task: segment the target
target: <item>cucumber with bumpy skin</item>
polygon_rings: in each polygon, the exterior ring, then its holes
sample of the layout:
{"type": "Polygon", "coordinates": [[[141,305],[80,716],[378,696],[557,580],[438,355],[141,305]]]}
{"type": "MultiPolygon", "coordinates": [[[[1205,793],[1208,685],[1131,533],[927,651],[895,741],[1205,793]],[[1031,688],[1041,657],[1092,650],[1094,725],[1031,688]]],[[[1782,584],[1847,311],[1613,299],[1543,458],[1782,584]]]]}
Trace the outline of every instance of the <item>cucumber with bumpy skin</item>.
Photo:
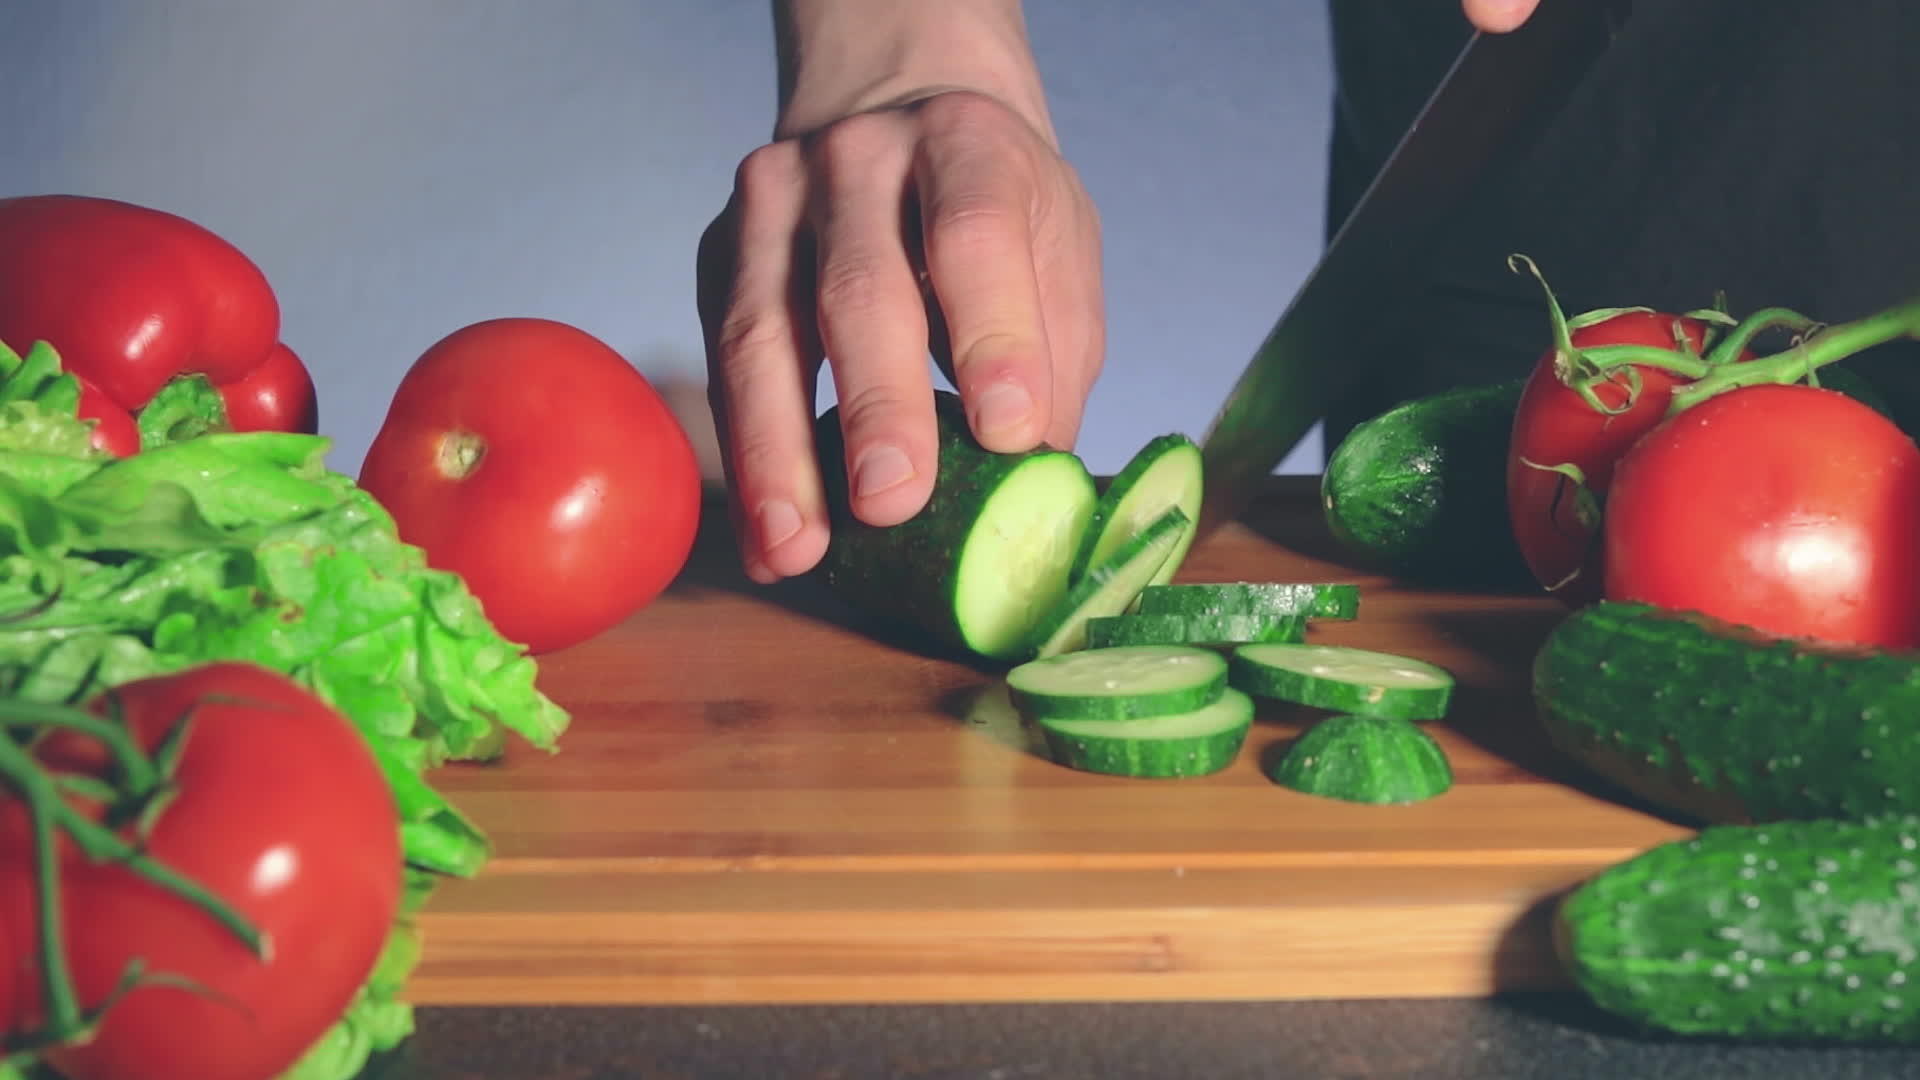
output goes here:
{"type": "Polygon", "coordinates": [[[1436,719],[1445,716],[1455,679],[1445,669],[1418,659],[1383,652],[1333,645],[1274,643],[1237,646],[1231,659],[1230,683],[1246,692],[1287,702],[1335,711],[1407,719],[1436,719]]]}
{"type": "Polygon", "coordinates": [[[1026,662],[1007,672],[1006,680],[1011,702],[1027,718],[1050,717],[1109,721],[1192,711],[1217,701],[1226,688],[1227,663],[1218,653],[1186,646],[1151,645],[1082,650],[1026,662]]]}
{"type": "Polygon", "coordinates": [[[1041,620],[1033,635],[1029,653],[1042,658],[1086,647],[1086,623],[1093,618],[1120,614],[1130,608],[1141,591],[1176,550],[1191,542],[1195,524],[1181,509],[1171,507],[1115,551],[1111,558],[1089,570],[1067,593],[1052,614],[1041,620]]]}
{"type": "MultiPolygon", "coordinates": [[[[1151,439],[1111,480],[1099,500],[1075,562],[1072,577],[1075,581],[1094,567],[1109,561],[1132,537],[1172,508],[1178,508],[1190,519],[1197,520],[1203,493],[1202,457],[1197,445],[1184,435],[1170,434],[1151,439]]],[[[1194,537],[1190,530],[1176,545],[1152,578],[1153,585],[1169,581],[1179,568],[1194,537]]]]}
{"type": "Polygon", "coordinates": [[[1401,404],[1352,428],[1331,453],[1321,477],[1324,518],[1334,538],[1362,564],[1410,583],[1441,586],[1538,590],[1513,536],[1507,506],[1505,474],[1512,424],[1524,381],[1512,380],[1492,385],[1457,388],[1401,404]]]}
{"type": "Polygon", "coordinates": [[[1556,947],[1571,978],[1601,1009],[1647,1028],[1684,1035],[1801,1042],[1920,1043],[1920,821],[1910,816],[1862,822],[1818,821],[1707,828],[1695,838],[1663,844],[1600,872],[1573,891],[1555,910],[1556,947]]]}
{"type": "Polygon", "coordinates": [[[1292,583],[1243,581],[1152,585],[1142,591],[1134,610],[1137,614],[1188,615],[1244,614],[1282,616],[1296,615],[1317,619],[1353,620],[1358,615],[1359,587],[1351,583],[1292,583]]]}
{"type": "Polygon", "coordinates": [[[1375,804],[1406,804],[1433,798],[1451,789],[1452,771],[1441,747],[1431,736],[1409,720],[1381,716],[1339,715],[1324,719],[1304,732],[1267,773],[1276,784],[1308,794],[1345,801],[1375,804]]]}
{"type": "Polygon", "coordinates": [[[1915,718],[1920,716],[1920,655],[1773,639],[1706,616],[1618,602],[1599,602],[1574,612],[1558,622],[1534,657],[1532,689],[1544,727],[1555,745],[1593,771],[1658,806],[1709,822],[1740,822],[1814,818],[1858,818],[1920,809],[1920,754],[1916,754],[1915,718]]]}
{"type": "Polygon", "coordinates": [[[1087,622],[1087,644],[1089,648],[1128,645],[1161,644],[1184,644],[1214,647],[1261,642],[1298,642],[1304,640],[1305,618],[1296,615],[1280,616],[1246,614],[1160,615],[1129,614],[1094,618],[1087,622]]]}
{"type": "Polygon", "coordinates": [[[1037,720],[1051,758],[1057,763],[1084,771],[1140,778],[1169,778],[1207,775],[1228,767],[1238,755],[1250,730],[1255,711],[1250,697],[1227,688],[1215,702],[1187,712],[1124,720],[1076,720],[1044,717],[1037,720]]]}
{"type": "Polygon", "coordinates": [[[833,533],[818,574],[833,591],[857,609],[895,623],[917,628],[935,639],[992,659],[1017,659],[1028,647],[1037,624],[1055,613],[1067,593],[1069,574],[1098,498],[1092,478],[1076,455],[1043,447],[1026,453],[1000,454],[982,449],[972,437],[958,396],[943,391],[934,395],[939,431],[938,473],[929,504],[911,520],[887,528],[860,522],[851,514],[838,405],[821,416],[815,428],[833,533]]]}

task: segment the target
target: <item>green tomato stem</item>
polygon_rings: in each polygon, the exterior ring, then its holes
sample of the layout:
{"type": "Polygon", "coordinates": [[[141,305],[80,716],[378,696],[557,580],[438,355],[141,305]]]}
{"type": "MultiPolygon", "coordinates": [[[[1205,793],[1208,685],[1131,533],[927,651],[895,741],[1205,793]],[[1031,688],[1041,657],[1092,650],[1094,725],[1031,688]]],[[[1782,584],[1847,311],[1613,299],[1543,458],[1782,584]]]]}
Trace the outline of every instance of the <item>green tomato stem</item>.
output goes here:
{"type": "Polygon", "coordinates": [[[1668,410],[1669,416],[1729,390],[1755,385],[1793,383],[1812,374],[1818,368],[1878,345],[1903,338],[1920,338],[1920,298],[1850,322],[1831,326],[1780,352],[1751,361],[1720,366],[1708,376],[1674,391],[1668,410]]]}
{"type": "Polygon", "coordinates": [[[135,799],[143,797],[158,786],[161,777],[153,761],[142,751],[125,725],[73,707],[20,701],[0,702],[0,724],[54,727],[75,731],[94,739],[105,747],[113,761],[128,796],[135,799]]]}
{"type": "Polygon", "coordinates": [[[1713,371],[1713,362],[1709,359],[1665,347],[1631,344],[1592,346],[1579,350],[1581,358],[1595,368],[1603,372],[1622,367],[1650,367],[1670,371],[1688,378],[1701,378],[1713,371]]]}
{"type": "Polygon", "coordinates": [[[61,897],[60,869],[54,826],[58,811],[64,806],[46,771],[40,768],[26,752],[9,737],[0,737],[0,779],[15,790],[27,806],[34,842],[36,901],[39,911],[39,973],[46,1031],[61,1039],[85,1029],[85,1020],[65,957],[65,931],[61,897]]]}
{"type": "Polygon", "coordinates": [[[1818,325],[1815,321],[1791,309],[1775,307],[1754,312],[1734,328],[1714,347],[1708,357],[1710,364],[1716,365],[1735,361],[1741,352],[1747,349],[1756,336],[1768,329],[1786,328],[1801,332],[1812,330],[1818,325]]]}

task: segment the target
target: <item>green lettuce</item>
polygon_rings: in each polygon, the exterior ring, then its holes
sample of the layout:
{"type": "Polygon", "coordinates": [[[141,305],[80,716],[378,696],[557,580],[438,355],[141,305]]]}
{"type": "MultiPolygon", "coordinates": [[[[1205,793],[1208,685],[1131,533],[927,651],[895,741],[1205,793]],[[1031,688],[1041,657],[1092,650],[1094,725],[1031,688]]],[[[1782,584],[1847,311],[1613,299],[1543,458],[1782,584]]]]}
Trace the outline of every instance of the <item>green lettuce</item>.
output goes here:
{"type": "MultiPolygon", "coordinates": [[[[442,875],[473,876],[489,856],[487,838],[425,781],[425,771],[445,762],[495,758],[511,731],[536,748],[551,750],[568,723],[567,714],[536,687],[536,664],[522,647],[501,637],[460,577],[428,566],[421,550],[400,540],[391,517],[367,492],[323,464],[329,441],[317,435],[224,432],[212,387],[177,381],[140,421],[145,449],[123,460],[91,449],[89,425],[77,419],[78,385],[43,344],[23,358],[0,346],[0,695],[39,702],[78,703],[115,684],[217,660],[245,660],[282,672],[311,688],[356,724],[383,770],[398,806],[409,896],[380,962],[344,1016],[282,1080],[342,1080],[412,1032],[412,1010],[398,997],[421,949],[413,916],[442,875]]],[[[0,1080],[20,1076],[0,1064],[0,1080]]]]}

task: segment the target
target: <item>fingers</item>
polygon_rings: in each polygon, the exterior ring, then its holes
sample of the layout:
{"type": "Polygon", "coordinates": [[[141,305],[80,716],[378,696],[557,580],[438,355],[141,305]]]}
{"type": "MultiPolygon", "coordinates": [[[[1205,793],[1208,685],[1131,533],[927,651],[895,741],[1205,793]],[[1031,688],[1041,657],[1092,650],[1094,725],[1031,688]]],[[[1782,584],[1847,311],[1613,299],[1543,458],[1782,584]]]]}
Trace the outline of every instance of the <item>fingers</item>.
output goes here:
{"type": "Polygon", "coordinates": [[[1504,33],[1512,31],[1525,23],[1537,7],[1538,0],[1463,0],[1463,9],[1469,21],[1479,30],[1492,33],[1504,33]]]}
{"type": "Polygon", "coordinates": [[[1054,409],[1055,383],[1036,267],[1032,226],[1037,195],[1032,171],[1008,168],[1009,157],[1025,153],[988,128],[990,105],[959,101],[929,106],[923,113],[930,132],[916,156],[914,175],[919,198],[926,266],[946,330],[955,382],[966,405],[973,434],[988,449],[1009,452],[1030,449],[1047,434],[1054,409]]]}
{"type": "Polygon", "coordinates": [[[774,144],[753,153],[740,165],[730,206],[702,239],[700,257],[700,310],[708,341],[710,395],[727,470],[730,505],[747,575],[763,585],[811,569],[825,552],[828,534],[824,496],[813,452],[812,427],[815,376],[821,352],[807,313],[797,308],[796,245],[801,244],[806,206],[802,164],[792,144],[774,144]]]}
{"type": "Polygon", "coordinates": [[[897,115],[871,114],[845,120],[821,135],[811,149],[815,168],[812,223],[818,246],[816,319],[833,374],[846,446],[846,464],[852,513],[870,525],[885,526],[905,521],[922,509],[931,493],[937,460],[931,380],[927,361],[928,327],[917,280],[903,240],[902,211],[911,147],[897,115]]]}

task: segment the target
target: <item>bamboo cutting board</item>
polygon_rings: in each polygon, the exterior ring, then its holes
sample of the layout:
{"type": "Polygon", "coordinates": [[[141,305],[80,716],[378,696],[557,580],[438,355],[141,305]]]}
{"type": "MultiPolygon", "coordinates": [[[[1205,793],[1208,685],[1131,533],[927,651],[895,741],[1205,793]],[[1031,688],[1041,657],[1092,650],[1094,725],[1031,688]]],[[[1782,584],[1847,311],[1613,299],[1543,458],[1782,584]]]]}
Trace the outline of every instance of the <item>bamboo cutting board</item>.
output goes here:
{"type": "Polygon", "coordinates": [[[498,855],[479,879],[446,885],[424,915],[427,950],[410,995],[419,1003],[708,1003],[1203,999],[1474,995],[1565,986],[1553,960],[1545,904],[1584,875],[1685,830],[1615,802],[1555,756],[1532,726],[1525,665],[1559,610],[1554,601],[1414,591],[1342,566],[1325,535],[1311,485],[1297,479],[1192,552],[1182,580],[1356,580],[1364,590],[1357,621],[1316,623],[1313,639],[1406,653],[1447,666],[1460,680],[1449,721],[1433,728],[1455,767],[1455,788],[1436,800],[1403,808],[1349,805],[1295,794],[1266,781],[1259,762],[1298,730],[1307,713],[1267,704],[1239,762],[1214,777],[1131,781],[1054,767],[1029,746],[989,671],[913,651],[849,617],[806,583],[759,590],[737,574],[718,508],[682,583],[622,628],[543,661],[543,687],[576,717],[556,756],[515,746],[504,765],[442,769],[435,781],[494,838],[498,855]]]}

